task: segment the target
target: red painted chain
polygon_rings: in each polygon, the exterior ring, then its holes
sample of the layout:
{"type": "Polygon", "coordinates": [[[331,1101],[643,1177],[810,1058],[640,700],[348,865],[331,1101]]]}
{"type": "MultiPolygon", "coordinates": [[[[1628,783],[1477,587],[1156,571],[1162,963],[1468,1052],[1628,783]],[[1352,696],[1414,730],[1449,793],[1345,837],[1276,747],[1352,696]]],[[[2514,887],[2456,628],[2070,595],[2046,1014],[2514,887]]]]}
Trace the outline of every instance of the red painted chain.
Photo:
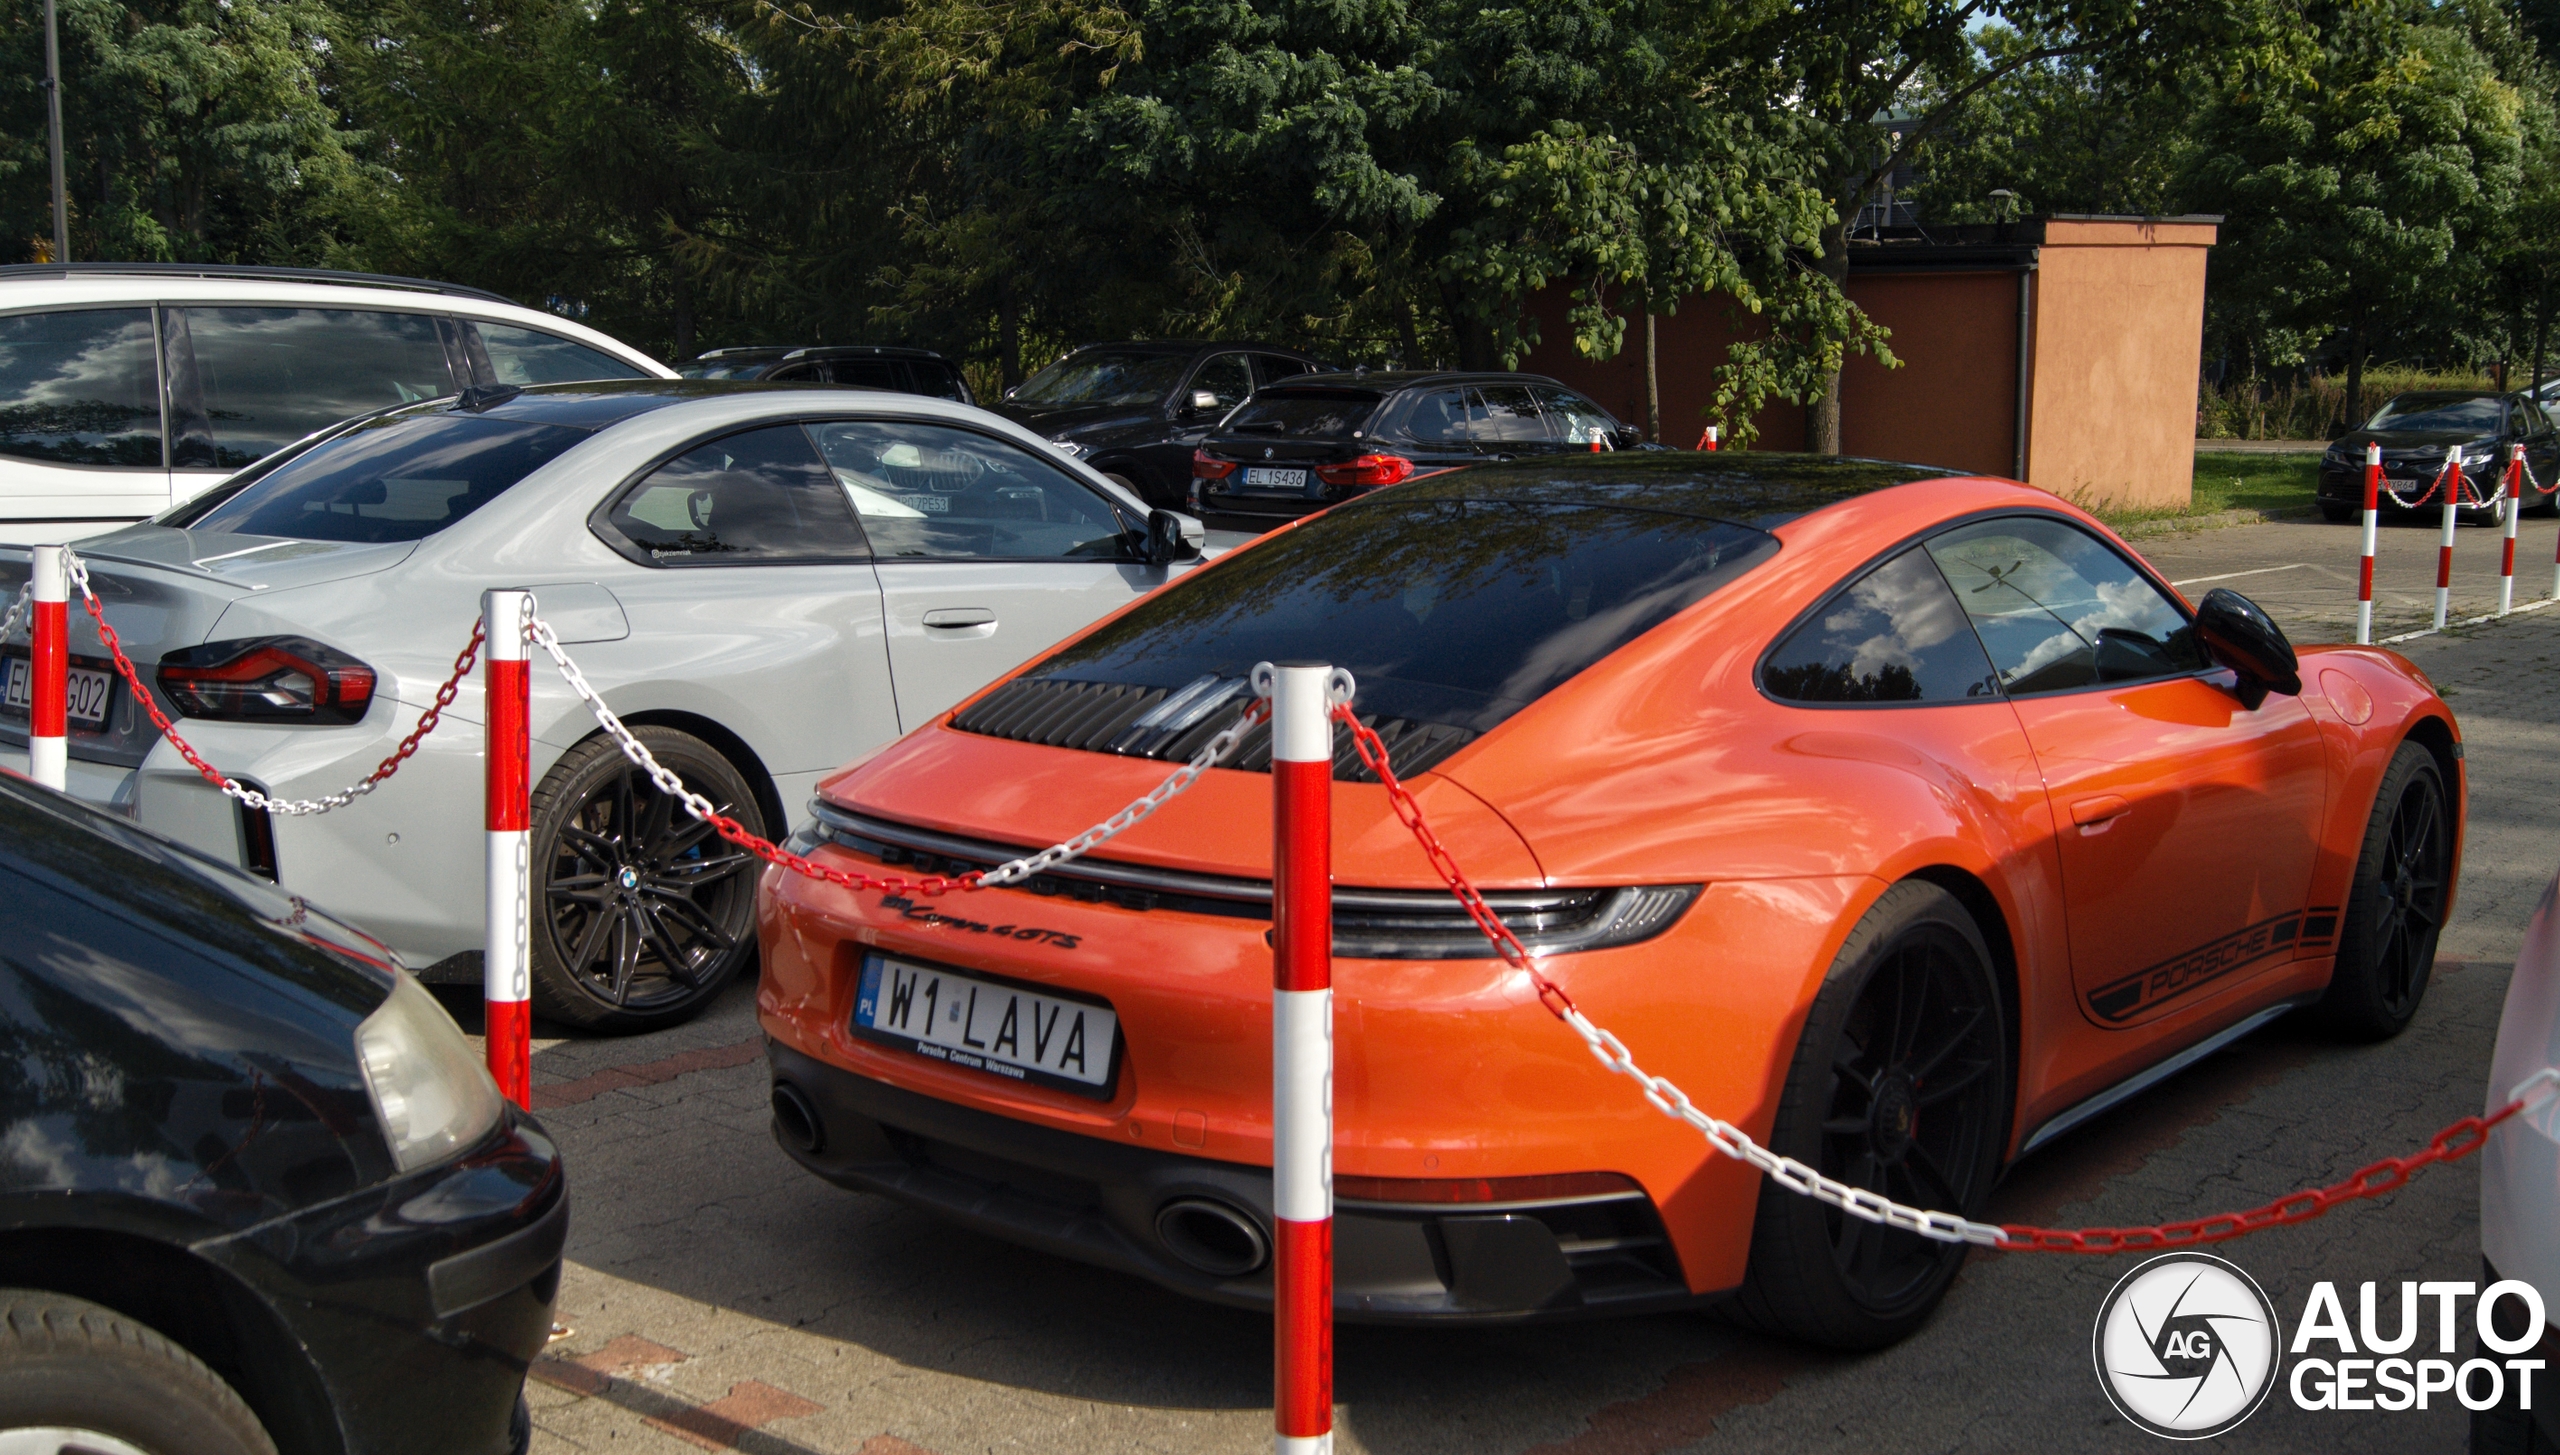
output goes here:
{"type": "MultiPolygon", "coordinates": [[[[2490,1130],[2560,1090],[2560,1069],[2546,1069],[2517,1088],[2512,1101],[2486,1116],[2466,1116],[2437,1134],[2425,1148],[2408,1156],[2381,1160],[2330,1186],[2293,1193],[2255,1209],[2151,1227],[2062,1230],[2021,1224],[1987,1228],[1952,1215],[1903,1208],[1868,1192],[1869,1210],[1849,1206],[1851,1212],[1945,1241],[1978,1242],[2009,1250],[2099,1254],[2182,1247],[2223,1241],[2268,1228],[2317,1219],[2337,1205],[2394,1191],[2427,1166],[2460,1159],[2484,1146],[2490,1130]]],[[[1645,1084],[1647,1099],[1668,1114],[1701,1127],[1718,1150],[1758,1167],[1789,1188],[1842,1206],[1865,1189],[1832,1190],[1841,1186],[1788,1159],[1778,1158],[1730,1127],[1694,1110],[1670,1083],[1638,1071],[1620,1043],[1588,1022],[1564,991],[1543,975],[1517,937],[1504,926],[1426,824],[1418,804],[1393,773],[1384,743],[1344,705],[1334,709],[1335,718],[1349,728],[1357,755],[1385,786],[1394,812],[1413,835],[1436,871],[1505,961],[1529,976],[1543,1004],[1584,1038],[1605,1063],[1645,1084]]]]}
{"type": "Polygon", "coordinates": [[[2448,476],[2457,483],[2450,487],[2459,492],[2455,500],[2456,506],[2482,504],[2469,479],[2457,462],[2449,462],[2439,470],[2426,492],[2414,500],[2405,500],[2385,485],[2381,493],[2398,509],[2412,510],[2422,507],[2440,491],[2448,488],[2448,476]]]}
{"type": "Polygon", "coordinates": [[[421,741],[439,725],[442,711],[452,703],[463,679],[471,670],[483,641],[482,625],[475,620],[469,641],[457,658],[454,669],[412,731],[366,777],[327,798],[306,803],[276,799],[245,786],[216,770],[179,734],[121,647],[119,635],[104,617],[101,602],[88,581],[84,564],[74,561],[72,569],[86,609],[93,619],[101,642],[156,729],[211,786],[254,807],[308,813],[341,806],[370,791],[394,774],[416,751],[421,741]]]}

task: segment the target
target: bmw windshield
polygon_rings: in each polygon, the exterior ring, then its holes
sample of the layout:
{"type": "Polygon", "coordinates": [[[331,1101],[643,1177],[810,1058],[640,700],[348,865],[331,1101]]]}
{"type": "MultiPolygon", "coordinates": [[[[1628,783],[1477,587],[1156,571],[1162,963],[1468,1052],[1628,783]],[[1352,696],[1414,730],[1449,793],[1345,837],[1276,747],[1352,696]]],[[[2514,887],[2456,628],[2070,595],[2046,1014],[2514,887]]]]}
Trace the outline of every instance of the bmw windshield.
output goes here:
{"type": "Polygon", "coordinates": [[[1039,405],[1153,405],[1177,385],[1189,361],[1186,355],[1130,350],[1094,349],[1072,354],[1034,375],[1010,396],[1013,403],[1039,405]]]}

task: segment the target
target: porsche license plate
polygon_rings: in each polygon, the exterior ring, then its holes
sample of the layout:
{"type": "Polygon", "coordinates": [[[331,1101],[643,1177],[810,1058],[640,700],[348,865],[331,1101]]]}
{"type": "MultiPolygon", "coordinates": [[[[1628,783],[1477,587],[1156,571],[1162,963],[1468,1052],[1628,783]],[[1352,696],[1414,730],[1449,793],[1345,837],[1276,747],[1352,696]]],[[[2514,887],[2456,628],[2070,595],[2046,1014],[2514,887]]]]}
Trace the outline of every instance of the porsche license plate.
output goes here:
{"type": "Polygon", "coordinates": [[[1267,467],[1249,467],[1243,471],[1245,488],[1259,490],[1304,491],[1308,472],[1304,469],[1287,469],[1267,467]]]}
{"type": "Polygon", "coordinates": [[[1117,1015],[1107,1004],[1067,998],[875,953],[866,956],[851,1028],[855,1034],[952,1065],[1101,1099],[1114,1094],[1117,1015]]]}
{"type": "MultiPolygon", "coordinates": [[[[94,729],[104,726],[112,680],[108,672],[75,666],[68,668],[67,716],[69,721],[94,729]]],[[[11,656],[4,659],[6,674],[5,697],[0,700],[10,712],[22,714],[31,712],[32,664],[28,657],[11,656]]]]}

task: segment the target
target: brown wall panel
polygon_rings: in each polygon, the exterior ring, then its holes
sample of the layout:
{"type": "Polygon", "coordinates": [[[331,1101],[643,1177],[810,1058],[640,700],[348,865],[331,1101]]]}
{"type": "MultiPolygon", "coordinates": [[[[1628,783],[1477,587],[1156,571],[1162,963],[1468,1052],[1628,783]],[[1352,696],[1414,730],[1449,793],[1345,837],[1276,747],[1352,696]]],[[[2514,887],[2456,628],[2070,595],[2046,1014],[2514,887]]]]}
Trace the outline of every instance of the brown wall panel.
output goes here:
{"type": "Polygon", "coordinates": [[[1892,332],[1889,344],[1901,367],[1887,370],[1870,355],[1851,356],[1844,369],[1842,442],[1844,453],[1953,468],[2006,478],[2013,473],[2017,377],[2016,272],[1852,276],[1848,290],[1853,301],[1892,332]]]}

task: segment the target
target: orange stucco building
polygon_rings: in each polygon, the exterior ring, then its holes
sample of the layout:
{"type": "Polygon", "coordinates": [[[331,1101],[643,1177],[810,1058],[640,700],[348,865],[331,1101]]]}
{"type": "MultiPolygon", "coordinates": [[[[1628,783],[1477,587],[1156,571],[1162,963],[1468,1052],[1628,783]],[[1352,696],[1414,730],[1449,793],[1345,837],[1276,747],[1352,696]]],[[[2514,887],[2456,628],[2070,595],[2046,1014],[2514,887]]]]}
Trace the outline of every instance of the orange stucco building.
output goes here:
{"type": "MultiPolygon", "coordinates": [[[[2219,217],[2132,218],[2060,215],[2008,224],[1899,231],[1853,244],[1848,293],[1888,330],[1901,367],[1887,370],[1865,355],[1850,359],[1840,388],[1846,453],[1941,465],[2024,480],[2087,504],[2184,506],[2190,498],[2206,266],[2219,217]]],[[[1656,322],[1657,379],[1665,441],[1679,446],[1696,440],[1738,325],[1720,301],[1695,299],[1656,322]]],[[[1566,288],[1556,286],[1531,302],[1544,340],[1520,365],[1578,387],[1630,422],[1646,419],[1641,326],[1631,321],[1627,348],[1609,361],[1586,360],[1571,350],[1566,288]]],[[[1805,439],[1805,410],[1778,404],[1755,418],[1763,448],[1800,449],[1805,439]]]]}

